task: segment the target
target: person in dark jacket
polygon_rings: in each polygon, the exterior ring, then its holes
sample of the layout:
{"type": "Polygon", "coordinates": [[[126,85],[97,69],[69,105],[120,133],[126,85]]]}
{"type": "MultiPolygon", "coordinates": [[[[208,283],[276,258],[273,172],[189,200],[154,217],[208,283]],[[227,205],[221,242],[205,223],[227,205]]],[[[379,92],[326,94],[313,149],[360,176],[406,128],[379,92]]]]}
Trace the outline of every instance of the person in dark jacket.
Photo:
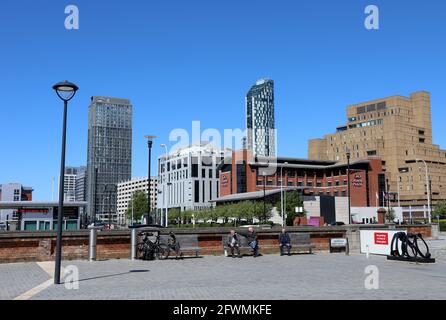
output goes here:
{"type": "Polygon", "coordinates": [[[241,258],[240,249],[240,245],[238,235],[235,231],[236,230],[231,230],[229,236],[228,234],[227,242],[227,246],[230,248],[231,254],[232,257],[235,258],[234,251],[235,250],[237,251],[237,255],[240,259],[241,258]]]}
{"type": "MultiPolygon", "coordinates": [[[[175,235],[174,232],[171,231],[169,234],[168,242],[168,246],[169,250],[168,255],[169,257],[170,251],[174,251],[176,255],[175,259],[178,259],[178,255],[180,254],[180,245],[177,240],[175,235]]],[[[182,258],[182,255],[179,257],[182,258]]]]}
{"type": "Polygon", "coordinates": [[[279,237],[280,255],[282,256],[284,255],[283,250],[286,246],[289,257],[291,254],[291,247],[292,249],[291,240],[289,235],[286,231],[286,229],[282,229],[282,231],[279,237]]]}
{"type": "Polygon", "coordinates": [[[245,237],[246,237],[249,245],[252,249],[254,254],[254,258],[259,256],[258,251],[258,244],[257,235],[255,231],[251,226],[248,230],[248,233],[241,233],[239,234],[245,237]]]}

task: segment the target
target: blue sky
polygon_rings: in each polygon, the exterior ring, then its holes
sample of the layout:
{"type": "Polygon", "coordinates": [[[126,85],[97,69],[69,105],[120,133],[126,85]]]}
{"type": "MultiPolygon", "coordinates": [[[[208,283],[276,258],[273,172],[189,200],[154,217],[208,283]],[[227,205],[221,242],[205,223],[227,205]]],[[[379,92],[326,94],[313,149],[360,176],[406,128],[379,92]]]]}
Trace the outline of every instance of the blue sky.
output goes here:
{"type": "Polygon", "coordinates": [[[334,131],[336,126],[346,122],[345,109],[347,105],[395,94],[407,95],[420,89],[432,92],[432,105],[434,142],[446,149],[446,137],[444,125],[446,101],[445,79],[446,69],[446,2],[442,0],[395,0],[389,1],[335,0],[268,0],[191,0],[65,1],[44,0],[38,1],[8,0],[2,2],[0,13],[0,91],[0,182],[19,182],[34,187],[35,200],[46,200],[51,198],[51,177],[57,177],[59,169],[62,105],[50,88],[54,83],[67,78],[80,86],[80,92],[70,104],[67,143],[67,165],[86,164],[88,110],[89,100],[94,94],[131,99],[134,106],[133,141],[133,177],[146,175],[146,146],[143,136],[149,132],[161,137],[153,150],[155,157],[163,152],[158,144],[168,142],[169,133],[176,127],[191,130],[192,120],[200,120],[202,129],[245,128],[244,97],[250,86],[260,77],[270,77],[276,81],[276,120],[279,155],[307,157],[307,140],[334,131]],[[80,30],[70,32],[64,28],[64,7],[69,4],[78,5],[80,12],[80,30]],[[378,5],[380,12],[380,31],[369,31],[364,28],[364,8],[370,4],[378,5]]]}

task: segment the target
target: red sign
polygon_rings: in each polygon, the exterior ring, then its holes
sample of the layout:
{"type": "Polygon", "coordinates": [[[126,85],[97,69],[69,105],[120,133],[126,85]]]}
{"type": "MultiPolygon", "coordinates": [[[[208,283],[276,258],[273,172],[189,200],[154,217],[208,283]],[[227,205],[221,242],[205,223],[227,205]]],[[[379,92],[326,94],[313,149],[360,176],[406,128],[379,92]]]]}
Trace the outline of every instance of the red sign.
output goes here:
{"type": "Polygon", "coordinates": [[[374,234],[374,241],[375,245],[388,245],[389,243],[388,237],[388,233],[384,233],[376,232],[374,234]]]}

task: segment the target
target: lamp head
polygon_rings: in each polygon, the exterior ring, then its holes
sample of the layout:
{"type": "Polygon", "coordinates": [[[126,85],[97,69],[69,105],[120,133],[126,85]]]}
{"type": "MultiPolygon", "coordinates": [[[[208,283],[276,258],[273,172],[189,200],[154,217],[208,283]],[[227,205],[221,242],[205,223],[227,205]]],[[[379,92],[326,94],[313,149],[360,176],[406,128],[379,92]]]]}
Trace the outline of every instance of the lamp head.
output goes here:
{"type": "Polygon", "coordinates": [[[60,99],[66,102],[70,101],[75,95],[76,93],[79,89],[77,85],[66,80],[65,81],[54,84],[53,88],[60,99]]]}

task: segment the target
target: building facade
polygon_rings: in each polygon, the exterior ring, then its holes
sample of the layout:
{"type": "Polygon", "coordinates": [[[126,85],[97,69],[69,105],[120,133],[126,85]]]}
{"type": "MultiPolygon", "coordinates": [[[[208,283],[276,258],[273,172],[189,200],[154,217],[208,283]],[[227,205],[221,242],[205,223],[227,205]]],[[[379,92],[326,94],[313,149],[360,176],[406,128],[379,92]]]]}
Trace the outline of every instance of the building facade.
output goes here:
{"type": "Polygon", "coordinates": [[[219,193],[219,173],[216,168],[224,158],[225,151],[215,148],[211,143],[205,142],[178,149],[167,155],[159,157],[158,162],[159,181],[158,188],[157,211],[164,214],[166,208],[176,208],[182,211],[189,210],[198,210],[210,207],[214,205],[209,201],[216,199],[219,193]]]}
{"type": "Polygon", "coordinates": [[[247,138],[247,145],[249,150],[254,154],[258,156],[276,156],[276,140],[274,104],[274,81],[267,79],[261,79],[250,89],[246,96],[246,116],[247,138]]]}
{"type": "Polygon", "coordinates": [[[79,178],[81,180],[83,175],[84,179],[83,180],[85,184],[85,176],[86,167],[66,167],[64,177],[64,201],[69,202],[81,201],[85,201],[85,196],[81,195],[78,189],[85,188],[82,184],[82,181],[77,182],[79,178]]]}
{"type": "Polygon", "coordinates": [[[346,150],[349,150],[353,161],[364,159],[371,156],[379,156],[383,161],[383,166],[389,186],[389,191],[397,195],[392,198],[395,204],[399,201],[401,206],[418,206],[427,204],[427,188],[424,160],[427,166],[430,193],[434,203],[446,199],[446,151],[433,143],[431,117],[430,93],[422,91],[413,93],[409,97],[395,96],[349,106],[347,110],[347,124],[338,127],[336,133],[325,135],[323,139],[310,140],[308,154],[310,159],[326,160],[346,162],[346,150]]]}
{"type": "MultiPolygon", "coordinates": [[[[149,182],[147,177],[143,177],[139,178],[134,178],[128,181],[122,182],[118,184],[117,195],[117,201],[118,223],[123,225],[127,223],[126,213],[130,205],[131,209],[131,200],[134,193],[138,191],[143,191],[147,196],[149,182]]],[[[158,177],[152,177],[150,183],[151,207],[151,211],[157,209],[158,177]]]]}
{"type": "MultiPolygon", "coordinates": [[[[281,187],[285,190],[299,190],[305,196],[315,196],[348,197],[348,186],[347,165],[336,161],[326,161],[281,157],[274,158],[269,162],[252,157],[251,153],[247,150],[233,152],[231,157],[225,159],[218,168],[220,172],[220,202],[226,197],[233,195],[251,193],[262,191],[277,190],[281,187]]],[[[351,163],[350,170],[350,190],[351,206],[362,207],[381,206],[385,204],[384,194],[385,186],[385,178],[379,158],[370,158],[363,160],[357,160],[351,163]]]]}
{"type": "Polygon", "coordinates": [[[86,166],[82,166],[78,168],[78,169],[76,177],[75,190],[75,197],[76,201],[81,202],[86,201],[86,197],[87,179],[87,168],[86,166]]]}
{"type": "Polygon", "coordinates": [[[117,184],[131,179],[132,143],[132,106],[130,100],[105,97],[92,97],[89,109],[88,138],[87,175],[87,193],[88,211],[91,220],[112,221],[116,221],[117,215],[117,184]]]}
{"type": "MultiPolygon", "coordinates": [[[[30,187],[26,187],[21,184],[17,183],[9,183],[5,184],[0,184],[0,201],[5,202],[11,202],[32,201],[32,195],[33,189],[30,187]]],[[[19,217],[18,215],[18,211],[13,209],[2,209],[0,212],[0,222],[17,221],[19,217]]]]}

